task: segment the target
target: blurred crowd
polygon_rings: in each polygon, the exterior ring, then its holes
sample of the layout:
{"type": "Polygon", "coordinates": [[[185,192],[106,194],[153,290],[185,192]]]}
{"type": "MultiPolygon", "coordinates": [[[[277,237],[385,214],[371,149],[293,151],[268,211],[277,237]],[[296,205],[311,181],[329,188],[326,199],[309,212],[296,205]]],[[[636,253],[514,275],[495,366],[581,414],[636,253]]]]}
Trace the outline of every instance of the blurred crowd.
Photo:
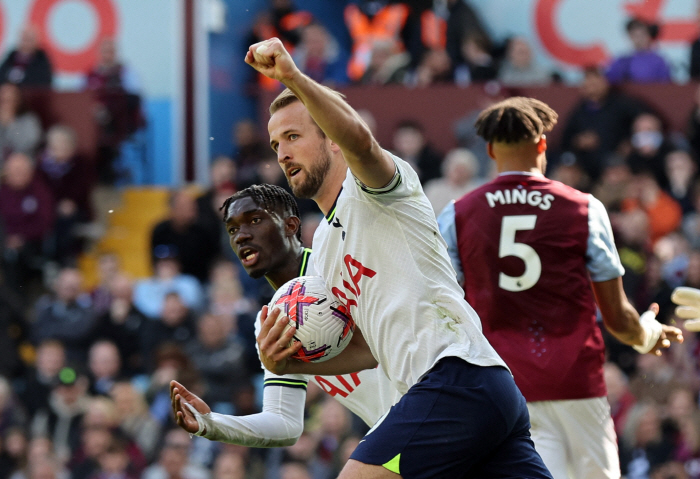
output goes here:
{"type": "MultiPolygon", "coordinates": [[[[176,378],[221,413],[245,415],[261,410],[262,382],[254,335],[254,315],[274,294],[266,281],[248,279],[231,251],[219,208],[227,196],[261,181],[289,188],[266,139],[264,126],[249,118],[232,126],[232,153],[212,159],[208,189],[181,187],[170,192],[168,216],[143,235],[150,243],[152,276],[131,278],[114,252],[100,255],[98,284],[88,289],[76,261],[88,245],[95,216],[92,193],[96,185],[114,183],[113,162],[119,143],[140,124],[137,76],[119,59],[114,40],[104,40],[97,65],[85,75],[84,88],[96,94],[95,120],[100,130],[96,162],[82,156],[78,146],[81,133],[64,124],[46,124],[24,99],[34,88],[51,86],[51,59],[37,44],[37,33],[29,26],[0,66],[0,350],[0,478],[25,479],[204,479],[209,478],[322,479],[335,477],[367,428],[330,397],[350,392],[329,384],[321,390],[309,384],[305,432],[295,446],[271,450],[251,449],[191,438],[173,424],[168,383],[176,378]]],[[[663,322],[674,322],[670,293],[679,284],[700,288],[700,91],[690,103],[685,131],[672,131],[663,116],[643,100],[623,93],[616,85],[631,82],[670,82],[672,67],[653,49],[658,26],[633,18],[626,25],[631,52],[606,64],[583,68],[578,103],[569,115],[560,118],[561,142],[549,145],[549,176],[598,197],[608,209],[623,264],[625,291],[640,311],[657,301],[663,322]]],[[[259,15],[250,33],[250,42],[280,36],[304,71],[318,81],[338,87],[348,84],[419,86],[495,82],[507,87],[542,86],[559,81],[559,75],[536,64],[528,41],[518,35],[501,42],[493,40],[473,9],[463,0],[361,1],[348,5],[344,17],[353,48],[345,52],[320,21],[287,0],[270,0],[270,7],[259,15]]],[[[619,441],[622,466],[628,479],[700,478],[700,341],[688,332],[684,345],[674,345],[665,357],[641,356],[607,336],[606,380],[619,441]]],[[[473,130],[476,110],[454,124],[454,150],[440,151],[432,145],[421,123],[409,117],[393,126],[389,149],[415,167],[437,216],[448,203],[494,177],[493,165],[473,130]]],[[[300,200],[303,240],[308,247],[322,215],[312,201],[300,200]]],[[[700,76],[700,40],[691,45],[690,78],[700,76]]],[[[360,111],[369,127],[377,128],[371,111],[360,111]]],[[[274,90],[280,87],[255,78],[261,88],[274,90]]]]}

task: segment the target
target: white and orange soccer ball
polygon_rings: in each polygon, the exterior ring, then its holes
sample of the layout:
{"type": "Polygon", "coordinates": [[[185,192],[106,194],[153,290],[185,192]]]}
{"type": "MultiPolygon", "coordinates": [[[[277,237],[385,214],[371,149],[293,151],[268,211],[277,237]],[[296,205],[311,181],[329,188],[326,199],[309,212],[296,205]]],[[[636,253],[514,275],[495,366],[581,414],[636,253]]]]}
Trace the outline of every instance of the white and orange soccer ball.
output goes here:
{"type": "Polygon", "coordinates": [[[291,280],[278,289],[269,304],[270,311],[276,306],[281,307],[281,313],[289,318],[289,324],[285,330],[294,325],[297,329],[292,341],[298,341],[302,343],[301,349],[291,357],[306,362],[323,362],[336,356],[346,347],[353,335],[355,324],[351,317],[347,308],[328,288],[323,278],[319,276],[303,276],[291,280]]]}

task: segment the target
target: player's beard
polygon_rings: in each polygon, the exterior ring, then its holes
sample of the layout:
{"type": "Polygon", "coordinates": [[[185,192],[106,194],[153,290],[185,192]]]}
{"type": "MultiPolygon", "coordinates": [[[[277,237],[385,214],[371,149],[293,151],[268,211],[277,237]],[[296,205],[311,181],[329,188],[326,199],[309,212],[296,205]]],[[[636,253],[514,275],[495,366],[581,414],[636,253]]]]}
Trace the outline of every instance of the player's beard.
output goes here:
{"type": "Polygon", "coordinates": [[[317,159],[309,168],[306,172],[306,179],[299,183],[293,185],[289,177],[288,182],[294,195],[298,198],[311,199],[315,197],[322,185],[326,175],[330,169],[331,161],[331,154],[325,142],[322,142],[319,149],[317,159]]]}

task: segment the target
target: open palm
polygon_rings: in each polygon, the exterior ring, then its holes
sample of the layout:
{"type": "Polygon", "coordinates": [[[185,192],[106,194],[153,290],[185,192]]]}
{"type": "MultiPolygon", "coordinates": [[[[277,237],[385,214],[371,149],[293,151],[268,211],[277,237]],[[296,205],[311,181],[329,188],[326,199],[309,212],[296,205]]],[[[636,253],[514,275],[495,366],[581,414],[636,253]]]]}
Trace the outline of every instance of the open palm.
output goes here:
{"type": "Polygon", "coordinates": [[[170,389],[171,403],[177,424],[189,433],[196,433],[199,429],[198,423],[193,413],[184,403],[188,403],[193,407],[201,414],[207,414],[211,412],[210,407],[200,398],[191,392],[178,382],[174,380],[170,382],[170,389]]]}

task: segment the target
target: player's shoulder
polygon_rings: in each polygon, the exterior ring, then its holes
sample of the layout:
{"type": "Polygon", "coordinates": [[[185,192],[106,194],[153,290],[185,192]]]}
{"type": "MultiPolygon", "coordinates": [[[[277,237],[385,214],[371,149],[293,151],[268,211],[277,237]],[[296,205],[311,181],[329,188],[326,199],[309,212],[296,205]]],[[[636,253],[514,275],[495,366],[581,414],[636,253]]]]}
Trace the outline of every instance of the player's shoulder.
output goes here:
{"type": "Polygon", "coordinates": [[[590,193],[583,192],[559,181],[550,179],[546,179],[550,185],[548,187],[552,193],[570,200],[583,203],[586,203],[590,201],[591,197],[590,193]]]}

